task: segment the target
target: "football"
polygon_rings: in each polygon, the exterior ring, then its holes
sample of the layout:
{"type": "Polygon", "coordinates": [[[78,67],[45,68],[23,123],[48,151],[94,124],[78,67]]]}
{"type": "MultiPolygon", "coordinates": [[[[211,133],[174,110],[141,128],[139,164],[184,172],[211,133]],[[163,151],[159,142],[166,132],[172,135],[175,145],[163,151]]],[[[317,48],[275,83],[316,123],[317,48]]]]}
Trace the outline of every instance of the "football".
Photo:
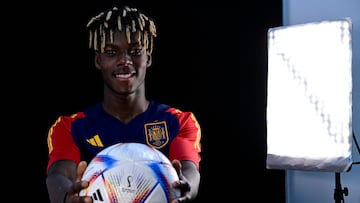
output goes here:
{"type": "Polygon", "coordinates": [[[175,169],[167,157],[158,150],[144,144],[136,143],[119,143],[110,146],[99,152],[90,162],[83,175],[82,180],[89,180],[89,186],[80,192],[79,196],[91,196],[94,203],[169,203],[171,200],[180,196],[180,190],[173,187],[172,183],[179,179],[175,169]]]}

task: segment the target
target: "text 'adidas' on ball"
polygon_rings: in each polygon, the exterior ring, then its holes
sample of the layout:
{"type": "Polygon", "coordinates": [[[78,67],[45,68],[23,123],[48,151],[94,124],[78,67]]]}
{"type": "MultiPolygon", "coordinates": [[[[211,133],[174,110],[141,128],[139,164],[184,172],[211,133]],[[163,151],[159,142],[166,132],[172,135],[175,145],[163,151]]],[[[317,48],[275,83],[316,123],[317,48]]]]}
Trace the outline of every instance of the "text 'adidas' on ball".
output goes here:
{"type": "Polygon", "coordinates": [[[80,196],[92,196],[94,203],[169,203],[171,200],[180,196],[180,190],[172,187],[172,183],[179,179],[177,174],[171,163],[166,156],[156,149],[140,143],[118,143],[104,149],[95,156],[88,165],[82,179],[89,181],[89,187],[80,192],[80,196]]]}

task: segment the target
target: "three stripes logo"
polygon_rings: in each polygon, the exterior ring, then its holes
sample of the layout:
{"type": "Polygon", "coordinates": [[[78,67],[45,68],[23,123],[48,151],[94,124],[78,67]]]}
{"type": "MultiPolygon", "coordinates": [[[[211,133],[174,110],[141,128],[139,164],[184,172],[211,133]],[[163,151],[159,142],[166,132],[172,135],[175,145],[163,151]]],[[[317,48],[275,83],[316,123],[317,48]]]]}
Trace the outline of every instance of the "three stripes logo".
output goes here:
{"type": "Polygon", "coordinates": [[[97,189],[92,195],[93,200],[95,201],[99,201],[103,202],[104,200],[102,194],[101,196],[101,192],[100,189],[97,189]]]}
{"type": "Polygon", "coordinates": [[[91,138],[86,140],[87,142],[93,146],[101,147],[105,147],[104,146],[99,136],[100,135],[96,135],[91,138]]]}

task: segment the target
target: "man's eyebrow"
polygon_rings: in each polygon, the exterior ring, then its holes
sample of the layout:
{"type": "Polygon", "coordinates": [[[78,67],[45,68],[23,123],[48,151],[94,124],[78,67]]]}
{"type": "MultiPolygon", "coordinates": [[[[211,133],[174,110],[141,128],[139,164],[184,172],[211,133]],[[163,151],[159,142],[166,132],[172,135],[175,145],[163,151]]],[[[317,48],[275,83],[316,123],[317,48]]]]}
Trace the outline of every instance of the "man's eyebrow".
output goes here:
{"type": "Polygon", "coordinates": [[[142,48],[143,45],[140,41],[132,40],[129,45],[132,46],[141,46],[142,48]]]}

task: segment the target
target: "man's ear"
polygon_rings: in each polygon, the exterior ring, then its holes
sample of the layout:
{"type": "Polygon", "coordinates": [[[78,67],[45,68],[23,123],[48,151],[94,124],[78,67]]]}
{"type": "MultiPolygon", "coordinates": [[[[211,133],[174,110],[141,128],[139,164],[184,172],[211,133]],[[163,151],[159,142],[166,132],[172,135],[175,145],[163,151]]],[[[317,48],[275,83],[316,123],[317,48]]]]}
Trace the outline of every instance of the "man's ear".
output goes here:
{"type": "Polygon", "coordinates": [[[147,56],[147,66],[145,67],[150,67],[152,63],[152,56],[148,51],[147,56]]]}
{"type": "Polygon", "coordinates": [[[94,61],[95,67],[99,70],[101,70],[100,59],[101,61],[100,56],[98,52],[95,52],[94,55],[94,61]]]}

